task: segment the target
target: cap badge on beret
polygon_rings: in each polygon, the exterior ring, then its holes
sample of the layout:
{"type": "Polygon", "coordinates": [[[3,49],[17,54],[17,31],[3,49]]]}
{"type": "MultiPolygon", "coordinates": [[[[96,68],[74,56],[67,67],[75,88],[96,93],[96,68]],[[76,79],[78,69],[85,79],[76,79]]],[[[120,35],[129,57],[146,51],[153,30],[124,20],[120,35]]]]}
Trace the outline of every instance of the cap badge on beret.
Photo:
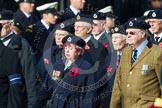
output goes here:
{"type": "Polygon", "coordinates": [[[15,2],[19,2],[19,0],[15,0],[15,2]]]}
{"type": "Polygon", "coordinates": [[[1,14],[0,13],[0,18],[2,18],[1,14]]]}
{"type": "Polygon", "coordinates": [[[156,13],[154,11],[152,14],[152,17],[156,17],[156,13]]]}
{"type": "Polygon", "coordinates": [[[64,23],[61,23],[60,26],[61,28],[65,28],[65,27],[64,23]]]}
{"type": "Polygon", "coordinates": [[[93,16],[93,18],[97,18],[98,17],[95,13],[93,16]]]}
{"type": "Polygon", "coordinates": [[[70,36],[67,40],[69,42],[73,41],[72,40],[70,36]]]}
{"type": "Polygon", "coordinates": [[[133,26],[133,22],[131,20],[129,23],[129,26],[133,26]]]}
{"type": "Polygon", "coordinates": [[[115,27],[114,31],[117,32],[119,31],[119,28],[117,27],[115,27]]]}
{"type": "Polygon", "coordinates": [[[80,18],[80,15],[77,15],[77,20],[81,19],[80,18]]]}

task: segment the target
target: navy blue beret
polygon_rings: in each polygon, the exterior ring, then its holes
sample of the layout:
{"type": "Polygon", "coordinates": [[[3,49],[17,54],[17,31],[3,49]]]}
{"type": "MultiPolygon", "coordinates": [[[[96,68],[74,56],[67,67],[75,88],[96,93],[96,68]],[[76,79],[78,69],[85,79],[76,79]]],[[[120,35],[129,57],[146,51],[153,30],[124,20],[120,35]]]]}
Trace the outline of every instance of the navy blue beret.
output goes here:
{"type": "Polygon", "coordinates": [[[75,22],[81,22],[79,21],[83,22],[92,23],[92,19],[90,15],[84,14],[78,14],[76,17],[75,22]]]}
{"type": "Polygon", "coordinates": [[[150,11],[147,17],[149,19],[162,19],[162,10],[158,9],[156,10],[150,11]]]}
{"type": "Polygon", "coordinates": [[[141,29],[145,30],[150,28],[150,25],[147,23],[141,18],[131,18],[124,24],[124,28],[127,29],[131,28],[136,29],[141,29]]]}
{"type": "Polygon", "coordinates": [[[106,19],[106,15],[104,13],[98,12],[96,12],[92,14],[92,19],[95,20],[105,20],[106,19]]]}
{"type": "Polygon", "coordinates": [[[10,10],[2,10],[0,13],[0,20],[12,20],[13,18],[13,12],[10,10]]]}
{"type": "Polygon", "coordinates": [[[66,22],[59,24],[56,29],[57,30],[61,30],[66,31],[72,34],[74,34],[74,26],[72,24],[64,23],[66,22]]]}
{"type": "Polygon", "coordinates": [[[114,33],[118,33],[126,35],[126,32],[123,25],[117,25],[111,29],[111,31],[114,35],[114,33]]]}
{"type": "Polygon", "coordinates": [[[79,37],[75,35],[69,35],[65,36],[62,40],[62,43],[65,44],[67,43],[74,44],[80,47],[84,48],[84,47],[86,44],[84,40],[79,37]]]}

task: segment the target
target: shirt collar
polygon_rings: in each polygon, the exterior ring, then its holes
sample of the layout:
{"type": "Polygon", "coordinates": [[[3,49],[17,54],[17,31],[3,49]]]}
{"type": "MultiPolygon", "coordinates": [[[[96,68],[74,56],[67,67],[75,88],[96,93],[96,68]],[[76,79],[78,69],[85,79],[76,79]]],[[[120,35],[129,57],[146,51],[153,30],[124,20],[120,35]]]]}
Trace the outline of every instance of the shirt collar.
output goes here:
{"type": "Polygon", "coordinates": [[[47,30],[51,27],[45,22],[44,21],[42,18],[41,23],[43,24],[47,30]]]}
{"type": "Polygon", "coordinates": [[[22,11],[27,18],[29,18],[31,15],[32,14],[28,14],[28,13],[22,11]]]}
{"type": "Polygon", "coordinates": [[[91,39],[91,35],[89,36],[85,39],[84,40],[87,44],[90,39],[91,39]]]}
{"type": "Polygon", "coordinates": [[[97,36],[93,35],[93,36],[96,40],[100,40],[99,39],[102,35],[104,32],[101,33],[97,36]]]}
{"type": "Polygon", "coordinates": [[[143,43],[139,46],[136,48],[138,52],[137,53],[137,58],[138,58],[140,54],[141,54],[145,47],[148,43],[148,40],[146,38],[143,43]]]}
{"type": "Polygon", "coordinates": [[[161,33],[158,35],[154,34],[154,40],[155,38],[155,37],[159,37],[158,41],[162,39],[162,33],[161,33]]]}
{"type": "Polygon", "coordinates": [[[75,15],[76,15],[81,11],[74,8],[74,7],[70,5],[70,9],[72,10],[75,15]]]}
{"type": "Polygon", "coordinates": [[[2,40],[6,39],[3,43],[6,47],[7,46],[12,38],[14,36],[11,36],[13,33],[14,32],[10,32],[6,37],[0,39],[2,40]],[[10,35],[11,37],[9,37],[10,35]],[[7,39],[7,38],[8,38],[9,39],[7,39]]]}

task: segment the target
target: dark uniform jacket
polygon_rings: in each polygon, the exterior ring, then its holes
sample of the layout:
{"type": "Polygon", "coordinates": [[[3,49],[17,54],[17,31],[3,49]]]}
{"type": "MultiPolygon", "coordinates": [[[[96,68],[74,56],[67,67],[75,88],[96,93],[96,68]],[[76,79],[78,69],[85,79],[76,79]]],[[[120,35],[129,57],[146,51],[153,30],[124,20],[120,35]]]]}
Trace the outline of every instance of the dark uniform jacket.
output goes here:
{"type": "Polygon", "coordinates": [[[30,36],[30,40],[29,42],[32,47],[33,51],[35,54],[36,61],[37,63],[40,59],[42,57],[45,43],[49,35],[52,30],[52,26],[47,30],[44,25],[43,25],[41,21],[39,21],[33,26],[31,35],[30,36]]]}
{"type": "Polygon", "coordinates": [[[77,87],[84,87],[89,86],[94,83],[94,74],[92,69],[91,71],[91,65],[80,57],[79,56],[72,64],[72,65],[65,70],[64,69],[64,62],[63,64],[61,60],[60,62],[56,64],[55,69],[57,70],[54,70],[52,75],[50,76],[48,76],[48,78],[46,82],[40,91],[38,96],[37,100],[34,105],[33,108],[42,108],[42,107],[45,102],[45,100],[49,99],[50,96],[51,98],[51,94],[53,95],[52,98],[53,101],[52,108],[91,108],[95,108],[94,105],[91,100],[94,96],[96,91],[88,89],[87,90],[79,89],[77,87]],[[76,91],[73,91],[74,89],[69,89],[72,87],[76,87],[77,89],[75,89],[76,91]],[[62,85],[61,83],[59,83],[60,81],[66,85],[62,85]],[[71,87],[67,87],[69,86],[67,85],[71,85],[71,87]],[[58,72],[56,75],[55,72],[58,72]],[[80,90],[79,93],[77,90],[80,90]],[[77,73],[78,71],[78,75],[77,73]]]}
{"type": "Polygon", "coordinates": [[[0,93],[0,108],[22,108],[22,89],[23,89],[21,77],[20,71],[20,67],[19,60],[16,53],[15,53],[10,49],[9,48],[4,46],[0,40],[0,88],[1,86],[0,93]]]}
{"type": "Polygon", "coordinates": [[[33,14],[30,14],[32,15],[28,18],[26,17],[24,13],[20,10],[17,10],[16,13],[15,12],[13,18],[15,23],[17,23],[17,25],[21,28],[19,28],[21,31],[22,36],[28,40],[28,38],[26,34],[26,31],[28,27],[29,26],[34,24],[39,20],[38,17],[33,14]]]}
{"type": "Polygon", "coordinates": [[[36,69],[35,64],[34,57],[31,53],[31,52],[28,42],[23,38],[19,36],[14,35],[16,34],[11,34],[12,36],[10,41],[7,46],[11,48],[16,52],[17,52],[20,60],[23,78],[25,85],[24,92],[23,90],[24,94],[24,99],[23,99],[25,106],[24,104],[24,108],[28,105],[28,108],[30,108],[31,107],[36,95],[36,89],[37,85],[36,76],[36,69]]]}
{"type": "Polygon", "coordinates": [[[160,40],[159,39],[157,43],[154,38],[154,34],[152,34],[151,37],[152,42],[162,48],[162,37],[160,40]]]}

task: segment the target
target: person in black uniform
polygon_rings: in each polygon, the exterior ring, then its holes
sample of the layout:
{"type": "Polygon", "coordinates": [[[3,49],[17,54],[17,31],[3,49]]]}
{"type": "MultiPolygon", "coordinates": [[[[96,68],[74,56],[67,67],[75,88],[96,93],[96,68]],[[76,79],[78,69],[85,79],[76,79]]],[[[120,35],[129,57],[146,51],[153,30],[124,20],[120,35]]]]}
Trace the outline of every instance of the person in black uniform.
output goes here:
{"type": "Polygon", "coordinates": [[[0,95],[0,107],[3,108],[22,108],[22,93],[23,87],[21,77],[20,71],[20,67],[19,60],[16,53],[14,52],[9,48],[4,46],[2,42],[0,40],[0,88],[1,86],[0,95]]]}
{"type": "Polygon", "coordinates": [[[74,26],[75,30],[75,35],[80,37],[81,38],[85,40],[86,44],[85,48],[84,48],[85,50],[85,54],[84,52],[83,58],[89,62],[93,65],[95,66],[96,70],[97,72],[97,70],[102,68],[103,64],[104,64],[105,58],[108,52],[107,51],[105,47],[100,43],[96,40],[95,40],[91,34],[92,30],[92,20],[90,16],[89,15],[81,14],[79,15],[77,15],[74,26]]]}
{"type": "Polygon", "coordinates": [[[35,5],[35,0],[14,0],[19,4],[19,8],[16,12],[13,17],[15,24],[18,25],[19,28],[21,32],[22,36],[28,40],[28,35],[25,33],[28,32],[27,29],[29,27],[31,28],[33,24],[34,24],[40,19],[35,15],[33,14],[35,5]]]}
{"type": "Polygon", "coordinates": [[[75,18],[77,14],[81,13],[81,11],[84,7],[85,3],[85,0],[70,0],[70,6],[67,8],[65,10],[62,16],[61,17],[61,21],[59,22],[67,20],[68,19],[75,18]]]}
{"type": "Polygon", "coordinates": [[[58,17],[58,13],[57,12],[54,8],[54,7],[56,4],[56,2],[52,3],[45,4],[36,8],[40,13],[42,18],[42,19],[35,24],[32,29],[32,32],[30,36],[30,42],[29,42],[32,47],[33,51],[33,53],[35,53],[36,62],[38,63],[40,59],[42,56],[44,47],[46,40],[48,37],[48,36],[53,29],[53,26],[56,22],[58,17]]]}
{"type": "Polygon", "coordinates": [[[151,27],[150,26],[150,30],[151,30],[153,34],[152,33],[151,38],[152,42],[162,48],[162,20],[161,22],[162,16],[162,10],[158,9],[159,10],[150,11],[147,17],[148,17],[148,22],[151,27]]]}
{"type": "Polygon", "coordinates": [[[34,60],[34,56],[31,53],[30,47],[28,42],[23,38],[20,36],[15,35],[11,30],[13,23],[12,17],[13,15],[12,11],[8,10],[4,10],[0,12],[1,18],[0,17],[0,22],[3,26],[2,25],[1,35],[1,39],[4,45],[11,48],[12,49],[19,54],[18,55],[18,56],[20,60],[21,66],[20,64],[21,70],[21,71],[23,82],[25,86],[24,85],[23,96],[23,108],[30,108],[32,105],[33,100],[35,99],[37,88],[36,73],[36,69],[34,60]]]}
{"type": "Polygon", "coordinates": [[[66,58],[65,63],[63,60],[59,61],[55,67],[55,70],[53,70],[52,76],[48,78],[44,86],[39,93],[37,100],[34,105],[33,108],[42,108],[44,101],[48,99],[51,95],[52,93],[52,98],[50,99],[54,102],[52,102],[52,108],[84,108],[86,107],[91,108],[95,108],[92,100],[95,94],[95,91],[87,88],[88,89],[84,88],[89,86],[94,83],[94,74],[92,69],[91,71],[91,64],[90,64],[82,58],[82,55],[84,51],[83,49],[85,45],[85,41],[78,37],[78,36],[73,35],[69,35],[64,37],[62,41],[64,45],[64,54],[66,58]],[[59,83],[60,81],[65,84],[63,84],[59,83]]]}
{"type": "Polygon", "coordinates": [[[103,70],[105,74],[107,77],[107,81],[105,85],[103,87],[102,91],[100,95],[103,94],[105,94],[105,98],[104,96],[101,101],[101,105],[99,105],[103,108],[109,108],[110,104],[111,95],[114,82],[116,71],[118,67],[120,62],[120,58],[123,47],[124,49],[127,46],[126,41],[126,31],[125,31],[123,26],[121,25],[117,25],[110,30],[111,34],[112,32],[112,42],[114,50],[111,54],[111,59],[108,58],[108,57],[104,60],[106,60],[105,63],[103,70]]]}

